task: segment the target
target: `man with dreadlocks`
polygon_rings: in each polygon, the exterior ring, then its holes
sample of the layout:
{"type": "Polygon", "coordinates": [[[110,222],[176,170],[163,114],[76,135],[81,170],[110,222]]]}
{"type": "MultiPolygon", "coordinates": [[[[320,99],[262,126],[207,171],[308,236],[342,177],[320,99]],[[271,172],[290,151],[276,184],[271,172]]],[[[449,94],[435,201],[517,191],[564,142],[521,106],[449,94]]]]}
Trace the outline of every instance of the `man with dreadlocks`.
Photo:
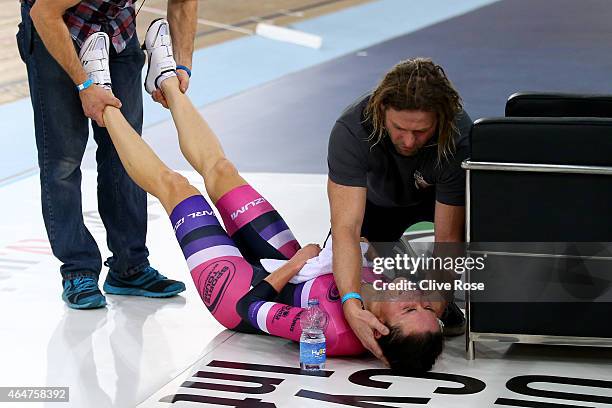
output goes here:
{"type": "MultiPolygon", "coordinates": [[[[405,302],[390,302],[404,309],[398,312],[412,314],[412,327],[398,327],[391,321],[383,322],[389,330],[379,331],[380,323],[374,315],[363,309],[360,295],[361,277],[360,236],[372,242],[390,242],[399,240],[408,226],[421,221],[434,221],[436,242],[463,242],[465,217],[465,176],[461,166],[469,151],[468,135],[473,121],[463,110],[461,98],[440,66],[425,58],[415,58],[401,62],[391,69],[373,91],[361,97],[345,110],[335,124],[330,136],[328,154],[328,194],[330,203],[333,246],[333,274],[343,302],[344,314],[351,327],[366,348],[383,361],[388,360],[392,367],[416,352],[428,353],[432,336],[441,342],[438,326],[430,324],[436,317],[433,309],[424,307],[422,301],[407,307],[405,302]]],[[[451,301],[442,317],[445,335],[458,335],[465,331],[465,319],[460,309],[451,301]]]]}

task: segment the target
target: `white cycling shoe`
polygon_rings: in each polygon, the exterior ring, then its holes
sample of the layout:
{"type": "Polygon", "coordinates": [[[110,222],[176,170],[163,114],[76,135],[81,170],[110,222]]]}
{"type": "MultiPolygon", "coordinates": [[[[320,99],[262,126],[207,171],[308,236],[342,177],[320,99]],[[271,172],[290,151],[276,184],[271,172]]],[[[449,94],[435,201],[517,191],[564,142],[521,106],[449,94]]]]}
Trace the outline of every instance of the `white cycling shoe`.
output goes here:
{"type": "Polygon", "coordinates": [[[168,78],[176,76],[176,65],[173,54],[169,25],[166,19],[158,19],[153,21],[147,31],[143,47],[146,51],[148,56],[148,67],[145,82],[145,90],[150,94],[160,87],[162,81],[168,78]]]}
{"type": "Polygon", "coordinates": [[[79,53],[79,59],[88,76],[95,84],[111,90],[111,78],[109,66],[109,47],[110,41],[108,35],[102,32],[96,32],[87,37],[82,46],[79,53]]]}

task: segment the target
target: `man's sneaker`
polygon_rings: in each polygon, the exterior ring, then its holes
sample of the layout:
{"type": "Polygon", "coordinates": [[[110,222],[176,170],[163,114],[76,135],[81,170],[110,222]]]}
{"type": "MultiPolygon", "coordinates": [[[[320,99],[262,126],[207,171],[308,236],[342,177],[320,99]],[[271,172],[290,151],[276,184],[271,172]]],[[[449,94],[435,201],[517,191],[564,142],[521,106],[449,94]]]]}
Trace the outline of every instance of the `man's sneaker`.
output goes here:
{"type": "Polygon", "coordinates": [[[157,19],[152,22],[147,31],[143,47],[146,51],[148,56],[148,67],[145,82],[145,89],[150,94],[158,88],[163,80],[172,77],[176,76],[176,65],[173,54],[169,25],[166,19],[157,19]]]}
{"type": "MultiPolygon", "coordinates": [[[[120,277],[113,273],[112,267],[110,268],[103,287],[104,291],[108,294],[121,295],[129,295],[151,297],[157,298],[170,297],[186,290],[185,286],[182,282],[169,279],[162,275],[152,267],[147,264],[144,264],[140,267],[135,268],[136,273],[128,277],[120,277]]],[[[108,262],[104,262],[106,266],[109,266],[108,262]]]]}
{"type": "Polygon", "coordinates": [[[441,319],[444,325],[443,334],[446,336],[458,336],[464,334],[466,329],[466,320],[464,314],[461,309],[457,306],[455,302],[450,302],[445,310],[442,315],[441,319]]]}
{"type": "Polygon", "coordinates": [[[79,53],[79,58],[88,76],[94,83],[111,91],[111,79],[109,65],[109,46],[110,42],[107,34],[102,32],[96,32],[87,37],[79,53]]]}
{"type": "Polygon", "coordinates": [[[63,289],[62,298],[69,307],[76,309],[91,309],[103,307],[106,305],[106,299],[100,291],[96,280],[90,277],[80,277],[63,281],[63,289]]]}

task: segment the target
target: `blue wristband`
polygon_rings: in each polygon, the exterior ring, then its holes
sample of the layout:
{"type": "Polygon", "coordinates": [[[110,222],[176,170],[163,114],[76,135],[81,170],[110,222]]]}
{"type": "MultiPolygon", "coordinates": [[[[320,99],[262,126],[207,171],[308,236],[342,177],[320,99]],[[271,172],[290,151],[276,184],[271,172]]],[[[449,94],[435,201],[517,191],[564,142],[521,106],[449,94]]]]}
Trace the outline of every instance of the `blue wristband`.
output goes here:
{"type": "Polygon", "coordinates": [[[349,292],[342,297],[341,302],[343,304],[350,299],[357,299],[363,303],[363,302],[362,298],[360,294],[355,292],[349,292]]]}
{"type": "Polygon", "coordinates": [[[177,65],[176,68],[176,70],[183,70],[187,73],[190,78],[192,74],[190,69],[187,67],[183,65],[177,65]]]}
{"type": "Polygon", "coordinates": [[[87,79],[84,83],[77,85],[76,86],[77,90],[80,92],[90,87],[93,83],[92,79],[87,79]]]}

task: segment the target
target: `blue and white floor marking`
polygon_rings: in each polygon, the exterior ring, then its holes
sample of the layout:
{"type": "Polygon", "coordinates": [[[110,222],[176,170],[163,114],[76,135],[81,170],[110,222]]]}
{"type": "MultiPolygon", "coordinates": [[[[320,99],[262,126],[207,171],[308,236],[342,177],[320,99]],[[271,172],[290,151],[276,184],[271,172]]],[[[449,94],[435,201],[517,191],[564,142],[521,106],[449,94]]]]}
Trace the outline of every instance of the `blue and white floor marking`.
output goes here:
{"type": "MultiPolygon", "coordinates": [[[[378,0],[298,23],[293,28],[324,37],[324,47],[316,50],[254,36],[242,38],[199,50],[194,53],[190,96],[198,108],[296,71],[310,67],[389,39],[468,12],[483,6],[494,3],[499,0],[429,0],[426,5],[408,4],[403,0],[378,0]]],[[[4,185],[35,175],[37,170],[31,101],[27,98],[0,107],[0,134],[6,135],[0,139],[0,188],[4,185]]],[[[147,127],[169,119],[170,113],[145,94],[145,135],[147,127]]]]}

